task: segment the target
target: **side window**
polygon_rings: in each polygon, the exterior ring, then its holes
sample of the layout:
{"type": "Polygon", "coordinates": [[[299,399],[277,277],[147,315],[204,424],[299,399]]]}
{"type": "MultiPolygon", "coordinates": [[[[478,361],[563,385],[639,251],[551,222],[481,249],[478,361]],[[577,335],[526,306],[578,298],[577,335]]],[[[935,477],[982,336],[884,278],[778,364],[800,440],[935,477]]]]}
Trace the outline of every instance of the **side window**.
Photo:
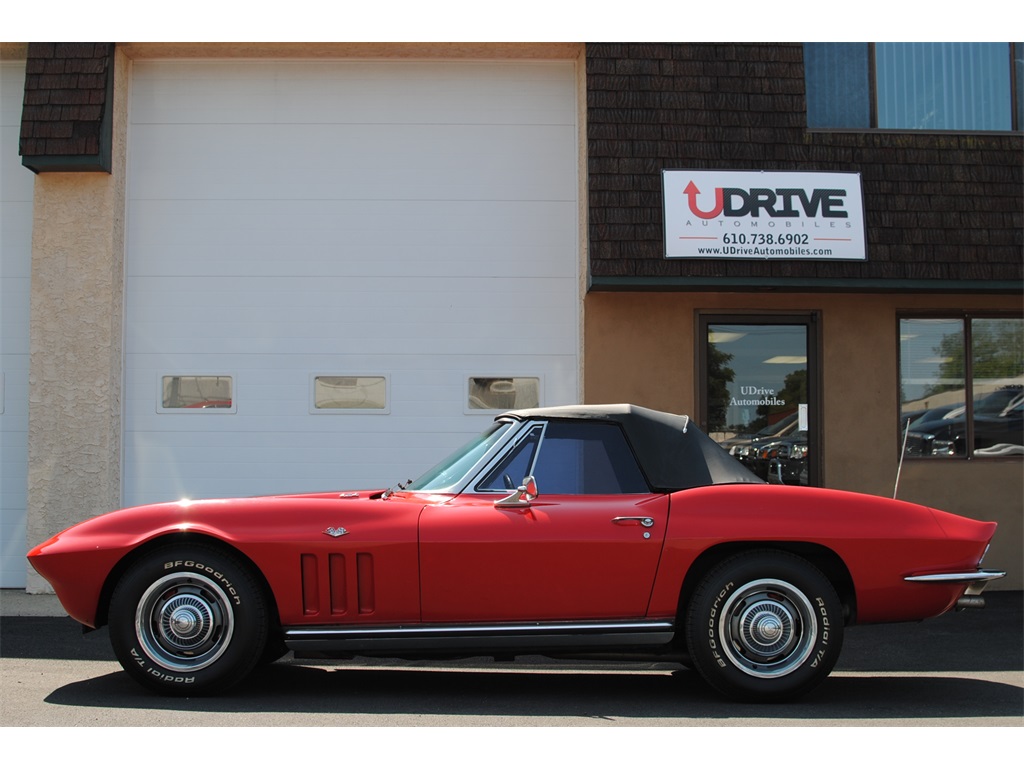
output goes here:
{"type": "Polygon", "coordinates": [[[515,489],[530,472],[538,445],[544,430],[542,426],[538,425],[530,430],[485,476],[474,489],[481,492],[492,491],[507,491],[515,489]]]}
{"type": "Polygon", "coordinates": [[[648,493],[649,489],[621,430],[616,424],[587,422],[555,422],[548,425],[533,472],[541,494],[615,494],[648,493]]]}

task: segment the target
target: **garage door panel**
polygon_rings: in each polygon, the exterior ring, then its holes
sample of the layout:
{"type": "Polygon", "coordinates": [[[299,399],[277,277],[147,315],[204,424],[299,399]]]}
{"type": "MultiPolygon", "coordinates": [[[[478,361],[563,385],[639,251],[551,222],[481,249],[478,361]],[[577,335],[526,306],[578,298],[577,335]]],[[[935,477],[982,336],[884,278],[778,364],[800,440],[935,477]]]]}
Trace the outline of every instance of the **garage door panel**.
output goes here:
{"type": "Polygon", "coordinates": [[[326,279],[334,277],[350,279],[379,277],[383,264],[397,277],[420,280],[461,273],[464,277],[484,277],[499,280],[521,278],[525,273],[536,279],[563,278],[567,269],[561,256],[564,249],[543,245],[528,249],[490,245],[477,247],[463,254],[445,246],[406,246],[354,245],[336,248],[304,247],[297,243],[292,247],[253,245],[228,250],[215,246],[187,247],[187,250],[170,244],[147,246],[148,256],[158,262],[181,261],[175,268],[176,275],[196,283],[216,278],[236,279],[240,273],[252,277],[286,278],[295,271],[285,269],[281,264],[286,260],[300,270],[322,275],[326,279]]]}
{"type": "MultiPolygon", "coordinates": [[[[558,245],[572,245],[575,234],[576,209],[573,201],[543,200],[466,200],[444,201],[405,200],[395,201],[334,199],[314,200],[139,200],[129,224],[133,247],[209,247],[278,246],[300,252],[305,248],[326,246],[406,248],[441,246],[452,248],[467,261],[478,247],[550,247],[555,237],[558,245]]],[[[177,256],[187,258],[190,251],[185,250],[177,256]]]]}
{"type": "MultiPolygon", "coordinates": [[[[550,326],[544,322],[521,326],[512,324],[476,338],[454,337],[466,324],[444,328],[432,326],[436,331],[413,325],[390,325],[382,327],[371,333],[360,330],[347,331],[343,328],[336,330],[335,335],[313,334],[290,340],[289,347],[296,356],[320,353],[338,356],[368,355],[384,347],[391,349],[414,349],[429,344],[432,354],[467,357],[496,354],[502,351],[529,353],[532,358],[566,353],[567,343],[550,337],[550,326]],[[405,334],[397,341],[394,334],[405,334]]],[[[182,367],[185,373],[200,373],[205,369],[217,373],[237,368],[239,356],[259,353],[284,340],[283,334],[260,339],[221,339],[186,336],[168,338],[158,346],[149,343],[147,349],[159,349],[166,359],[176,355],[186,359],[196,356],[221,361],[217,364],[198,368],[196,362],[182,367]],[[230,358],[234,363],[224,363],[230,358]]],[[[351,366],[336,364],[335,368],[352,370],[351,366]]],[[[137,338],[141,335],[134,331],[131,338],[137,338]]]]}
{"type": "Polygon", "coordinates": [[[10,277],[3,273],[0,291],[0,353],[11,358],[5,360],[3,370],[10,371],[24,367],[27,363],[27,356],[29,352],[29,336],[27,332],[28,327],[30,282],[28,278],[10,277]],[[23,355],[26,359],[20,360],[23,355]]]}
{"type": "Polygon", "coordinates": [[[230,62],[136,62],[132,97],[126,268],[125,495],[127,504],[168,498],[387,485],[417,475],[490,422],[494,413],[469,411],[469,376],[536,376],[542,405],[578,400],[578,160],[574,64],[567,62],[230,62]],[[312,375],[386,376],[387,408],[371,415],[311,408],[312,375]],[[158,407],[165,375],[231,375],[233,408],[176,413],[158,407]]]}
{"type": "Polygon", "coordinates": [[[371,433],[355,433],[305,436],[303,451],[246,451],[234,445],[226,457],[226,449],[216,450],[188,445],[180,448],[168,444],[158,435],[149,443],[139,437],[130,447],[135,457],[136,467],[128,480],[126,495],[139,498],[158,493],[162,499],[213,497],[322,490],[385,487],[425,472],[436,460],[466,440],[466,435],[439,432],[428,425],[426,432],[432,437],[427,445],[407,448],[408,433],[388,432],[389,444],[379,447],[366,446],[371,433]]]}
{"type": "Polygon", "coordinates": [[[25,62],[0,62],[0,173],[0,320],[0,588],[23,588],[26,583],[26,529],[28,457],[28,423],[29,314],[34,174],[19,163],[18,146],[25,76],[25,62]]]}
{"type": "Polygon", "coordinates": [[[215,123],[341,123],[355,121],[373,124],[404,123],[413,119],[422,123],[477,123],[502,125],[516,120],[531,123],[572,123],[575,119],[575,95],[570,62],[519,62],[512,68],[505,62],[383,61],[245,61],[205,62],[205,76],[197,77],[194,62],[135,62],[134,78],[139,87],[133,95],[133,112],[138,123],[186,123],[197,111],[215,123]]]}
{"type": "MultiPolygon", "coordinates": [[[[30,252],[32,229],[32,190],[31,182],[26,190],[19,177],[18,182],[7,184],[3,190],[3,225],[0,229],[0,249],[10,252],[15,251],[30,252]],[[28,199],[19,200],[13,197],[19,194],[27,195],[28,199]]],[[[5,277],[27,277],[30,269],[30,260],[22,258],[18,259],[11,258],[9,263],[4,263],[5,277]]],[[[22,171],[31,178],[33,174],[27,169],[19,167],[11,168],[5,167],[2,176],[11,175],[10,171],[22,171]]],[[[17,138],[13,143],[17,147],[17,138]]]]}
{"type": "Polygon", "coordinates": [[[173,199],[199,196],[203,199],[318,199],[339,196],[378,200],[516,200],[525,199],[572,200],[576,194],[574,145],[576,139],[575,126],[272,126],[229,125],[216,127],[163,125],[139,127],[133,134],[133,142],[148,159],[139,167],[132,194],[142,199],[173,199]]]}
{"type": "MultiPolygon", "coordinates": [[[[460,298],[457,291],[439,285],[429,302],[415,292],[398,290],[378,296],[377,304],[346,303],[344,292],[336,294],[337,306],[312,306],[306,309],[293,305],[286,296],[271,292],[255,293],[249,299],[265,298],[263,303],[221,306],[217,297],[211,295],[212,306],[149,307],[154,319],[134,323],[128,334],[158,345],[176,338],[192,342],[225,340],[236,348],[247,343],[255,344],[254,351],[263,349],[260,344],[275,338],[333,338],[338,344],[391,336],[391,332],[398,330],[427,345],[419,351],[438,352],[429,339],[470,340],[515,331],[526,333],[533,327],[548,325],[552,319],[572,319],[574,307],[547,307],[544,302],[551,297],[539,280],[530,294],[515,293],[520,282],[509,279],[490,292],[490,306],[479,306],[474,302],[465,306],[451,305],[460,298]],[[420,310],[408,305],[419,304],[420,310]]],[[[429,282],[422,290],[431,290],[429,282]]]]}
{"type": "Polygon", "coordinates": [[[201,291],[183,283],[181,293],[174,292],[175,281],[150,279],[152,290],[144,290],[135,279],[130,285],[134,301],[145,306],[147,317],[136,319],[127,329],[129,341],[139,352],[151,348],[170,353],[183,349],[210,355],[222,349],[238,353],[265,351],[271,341],[288,339],[292,353],[326,351],[358,353],[379,340],[401,338],[418,344],[419,353],[439,353],[493,339],[507,344],[536,339],[545,346],[534,353],[573,352],[575,340],[550,333],[551,322],[574,323],[576,305],[559,301],[566,289],[560,281],[519,277],[499,280],[463,279],[411,280],[375,278],[345,280],[318,290],[304,289],[296,278],[266,279],[244,278],[220,278],[203,282],[201,291]],[[176,303],[175,296],[189,294],[189,304],[176,303]]]}
{"type": "Polygon", "coordinates": [[[378,306],[384,298],[393,305],[397,298],[410,299],[417,296],[429,307],[450,307],[451,297],[461,297],[460,305],[474,310],[498,306],[505,302],[513,302],[518,306],[549,302],[562,294],[567,278],[540,277],[520,274],[509,278],[448,276],[406,277],[401,275],[357,277],[319,277],[314,281],[293,275],[269,276],[238,275],[197,279],[190,277],[131,276],[133,297],[146,297],[146,307],[161,311],[179,306],[216,311],[220,309],[270,305],[284,309],[343,308],[344,302],[363,307],[378,306]]]}
{"type": "Polygon", "coordinates": [[[139,274],[178,275],[185,276],[318,274],[324,277],[390,275],[414,278],[445,276],[505,276],[568,277],[576,272],[575,264],[565,258],[566,251],[575,247],[576,221],[575,203],[527,202],[508,203],[463,201],[446,205],[440,203],[328,201],[302,203],[271,201],[142,201],[130,224],[129,240],[140,261],[139,274]]]}

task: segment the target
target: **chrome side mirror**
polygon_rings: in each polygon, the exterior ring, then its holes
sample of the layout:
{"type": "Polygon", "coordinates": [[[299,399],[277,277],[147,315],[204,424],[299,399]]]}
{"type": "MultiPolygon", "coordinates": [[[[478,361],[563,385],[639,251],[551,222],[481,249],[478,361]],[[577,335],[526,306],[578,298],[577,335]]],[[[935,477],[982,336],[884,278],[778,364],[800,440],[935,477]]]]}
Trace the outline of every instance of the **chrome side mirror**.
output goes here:
{"type": "Polygon", "coordinates": [[[530,502],[537,498],[538,494],[536,479],[532,476],[527,476],[522,483],[512,494],[499,500],[495,501],[494,506],[500,508],[521,508],[528,507],[530,502]]]}

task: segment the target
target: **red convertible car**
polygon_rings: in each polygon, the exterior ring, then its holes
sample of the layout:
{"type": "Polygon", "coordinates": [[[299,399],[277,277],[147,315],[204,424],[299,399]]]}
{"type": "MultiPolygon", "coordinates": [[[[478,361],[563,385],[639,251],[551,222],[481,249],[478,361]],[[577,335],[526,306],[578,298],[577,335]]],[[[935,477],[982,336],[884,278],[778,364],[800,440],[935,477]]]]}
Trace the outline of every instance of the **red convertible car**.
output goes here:
{"type": "Polygon", "coordinates": [[[689,665],[726,697],[760,701],[793,698],[809,691],[827,676],[838,659],[846,625],[921,620],[959,607],[980,606],[983,586],[1004,574],[980,568],[996,526],[909,503],[839,491],[765,484],[695,427],[689,418],[626,405],[545,408],[504,413],[483,434],[418,479],[390,489],[155,504],[105,514],[72,527],[28,552],[30,562],[53,586],[68,614],[89,629],[107,625],[115,653],[130,677],[163,694],[192,695],[222,691],[290,650],[299,658],[379,657],[429,659],[537,654],[559,658],[654,659],[689,665]]]}

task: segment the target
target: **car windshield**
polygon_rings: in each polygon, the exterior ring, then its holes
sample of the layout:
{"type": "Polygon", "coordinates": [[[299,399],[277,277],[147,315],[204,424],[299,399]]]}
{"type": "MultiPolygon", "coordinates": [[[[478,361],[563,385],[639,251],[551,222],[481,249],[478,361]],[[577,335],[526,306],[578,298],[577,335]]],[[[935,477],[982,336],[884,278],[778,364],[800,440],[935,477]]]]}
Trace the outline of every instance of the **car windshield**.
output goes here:
{"type": "Polygon", "coordinates": [[[405,490],[416,491],[440,491],[449,489],[458,484],[491,448],[498,443],[512,426],[511,421],[496,422],[487,430],[453,453],[443,461],[404,487],[405,490]]]}
{"type": "Polygon", "coordinates": [[[765,426],[754,435],[754,439],[770,436],[776,436],[784,434],[788,432],[798,419],[798,414],[794,413],[777,422],[765,426]]]}

